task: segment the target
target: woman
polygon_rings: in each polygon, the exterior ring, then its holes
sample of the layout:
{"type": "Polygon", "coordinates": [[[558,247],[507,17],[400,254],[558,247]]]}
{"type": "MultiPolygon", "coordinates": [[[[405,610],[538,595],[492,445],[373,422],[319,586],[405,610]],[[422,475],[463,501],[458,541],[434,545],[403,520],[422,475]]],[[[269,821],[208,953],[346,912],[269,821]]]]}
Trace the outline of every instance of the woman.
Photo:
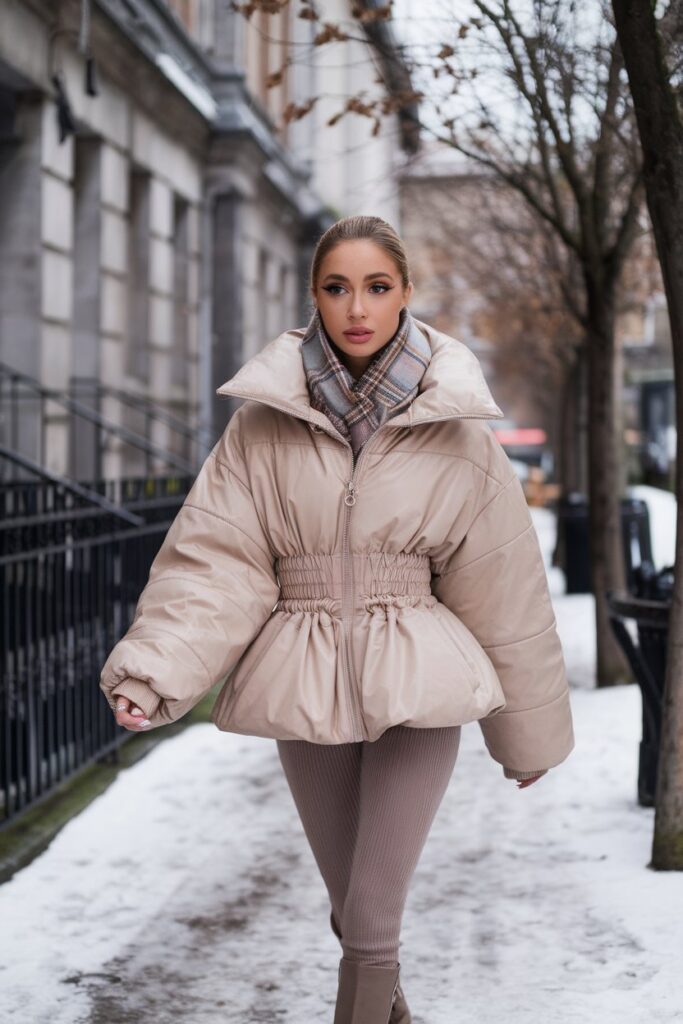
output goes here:
{"type": "Polygon", "coordinates": [[[475,357],[464,344],[413,318],[407,306],[413,290],[402,242],[381,218],[358,216],[334,223],[319,241],[310,270],[315,312],[306,328],[283,332],[217,391],[244,399],[207,459],[155,558],[132,625],[109,655],[100,682],[120,725],[132,730],[151,728],[179,718],[227,674],[211,715],[218,729],[275,738],[281,763],[331,902],[330,922],[341,944],[334,1024],[406,1024],[411,1018],[399,981],[399,933],[408,886],[455,764],[462,724],[478,719],[490,754],[522,789],[567,757],[574,745],[568,685],[541,553],[520,482],[486,421],[501,417],[475,357]]]}

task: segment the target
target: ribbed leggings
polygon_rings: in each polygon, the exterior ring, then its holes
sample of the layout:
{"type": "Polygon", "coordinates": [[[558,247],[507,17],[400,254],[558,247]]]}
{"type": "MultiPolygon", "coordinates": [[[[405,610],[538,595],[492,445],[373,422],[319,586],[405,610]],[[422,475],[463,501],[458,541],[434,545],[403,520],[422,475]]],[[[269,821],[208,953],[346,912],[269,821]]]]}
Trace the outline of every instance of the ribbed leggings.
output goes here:
{"type": "Polygon", "coordinates": [[[328,892],[332,910],[341,930],[343,955],[348,959],[379,964],[398,964],[400,930],[409,884],[455,765],[460,741],[461,726],[421,729],[397,725],[386,730],[377,740],[331,745],[299,740],[276,740],[279,757],[307,837],[328,892]]]}

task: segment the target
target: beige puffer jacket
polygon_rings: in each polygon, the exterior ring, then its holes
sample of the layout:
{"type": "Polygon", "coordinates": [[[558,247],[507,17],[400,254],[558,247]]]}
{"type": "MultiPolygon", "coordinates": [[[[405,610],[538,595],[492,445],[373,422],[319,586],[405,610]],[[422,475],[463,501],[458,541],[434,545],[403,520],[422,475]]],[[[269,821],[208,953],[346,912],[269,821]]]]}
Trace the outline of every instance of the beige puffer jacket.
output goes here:
{"type": "Polygon", "coordinates": [[[211,719],[223,731],[328,744],[376,739],[395,723],[420,728],[479,721],[491,756],[512,772],[542,771],[566,759],[574,744],[568,685],[540,548],[520,482],[487,421],[504,416],[490,394],[477,359],[464,344],[417,320],[432,346],[432,357],[411,406],[382,424],[363,447],[354,468],[351,448],[324,414],[311,409],[300,351],[303,328],[287,331],[269,343],[217,391],[244,399],[198,474],[153,563],[129,630],[110,652],[99,682],[113,709],[116,693],[127,696],[145,711],[154,728],[182,717],[217,682],[224,679],[211,719]]]}

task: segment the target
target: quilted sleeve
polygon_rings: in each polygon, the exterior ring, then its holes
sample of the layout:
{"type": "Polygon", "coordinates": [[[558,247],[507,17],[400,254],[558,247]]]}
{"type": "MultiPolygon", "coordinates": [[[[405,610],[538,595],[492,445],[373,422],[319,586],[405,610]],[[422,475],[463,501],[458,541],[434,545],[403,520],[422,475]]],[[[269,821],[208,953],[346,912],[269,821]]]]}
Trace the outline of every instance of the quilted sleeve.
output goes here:
{"type": "Polygon", "coordinates": [[[114,711],[116,694],[127,696],[142,708],[154,728],[181,718],[231,669],[269,617],[279,597],[279,585],[275,574],[274,559],[250,489],[239,433],[240,408],[233,415],[223,435],[205,461],[154,560],[129,629],[111,651],[101,671],[100,687],[114,711]]]}
{"type": "Polygon", "coordinates": [[[458,616],[474,634],[495,667],[507,702],[503,709],[479,721],[489,753],[506,769],[506,777],[519,777],[511,773],[542,772],[562,762],[574,747],[573,727],[565,665],[548,586],[543,557],[521,483],[500,448],[498,465],[504,468],[504,477],[479,505],[463,536],[456,537],[437,568],[432,588],[437,598],[458,616]]]}

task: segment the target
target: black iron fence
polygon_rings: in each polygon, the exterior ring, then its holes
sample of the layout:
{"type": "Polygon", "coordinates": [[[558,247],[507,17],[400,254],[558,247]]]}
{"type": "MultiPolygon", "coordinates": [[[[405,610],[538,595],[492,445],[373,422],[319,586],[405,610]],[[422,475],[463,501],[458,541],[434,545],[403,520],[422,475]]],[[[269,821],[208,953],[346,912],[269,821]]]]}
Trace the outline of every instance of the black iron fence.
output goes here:
{"type": "Polygon", "coordinates": [[[607,592],[606,596],[612,629],[628,661],[641,690],[642,704],[642,736],[639,749],[638,802],[643,806],[650,807],[655,805],[656,797],[667,660],[669,622],[674,583],[674,565],[656,571],[652,562],[645,562],[635,571],[633,592],[627,593],[607,592]]]}
{"type": "Polygon", "coordinates": [[[98,685],[100,670],[112,646],[127,628],[153,559],[193,479],[185,476],[89,482],[88,489],[104,496],[101,505],[52,481],[6,482],[0,491],[0,828],[91,761],[109,754],[133,734],[117,726],[98,685]]]}

